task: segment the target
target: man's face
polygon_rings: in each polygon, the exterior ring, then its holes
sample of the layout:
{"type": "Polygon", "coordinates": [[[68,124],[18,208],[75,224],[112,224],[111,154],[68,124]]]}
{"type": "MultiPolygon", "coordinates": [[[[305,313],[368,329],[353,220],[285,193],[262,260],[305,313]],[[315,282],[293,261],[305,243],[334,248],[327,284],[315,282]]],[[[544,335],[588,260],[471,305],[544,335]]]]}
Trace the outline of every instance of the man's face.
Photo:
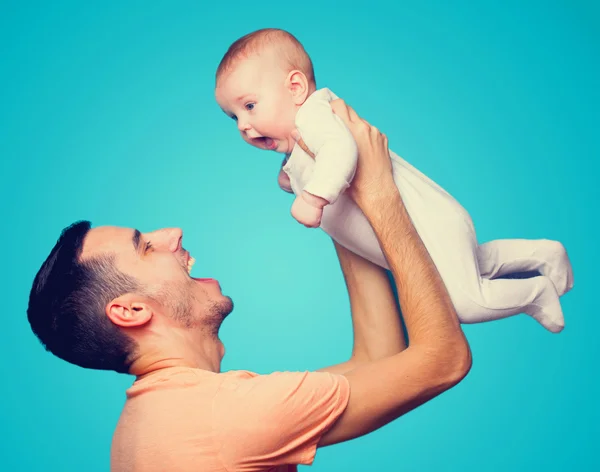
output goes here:
{"type": "Polygon", "coordinates": [[[213,279],[191,278],[190,273],[194,260],[182,246],[182,230],[174,228],[163,229],[148,233],[142,233],[133,229],[106,226],[91,229],[85,237],[81,260],[107,253],[114,254],[116,268],[122,272],[135,278],[141,285],[143,294],[153,300],[159,305],[155,309],[188,328],[209,325],[217,330],[222,321],[234,308],[230,298],[222,294],[219,283],[213,279]]]}
{"type": "Polygon", "coordinates": [[[296,107],[289,92],[285,86],[286,74],[281,67],[277,58],[271,53],[265,53],[259,56],[255,56],[241,60],[234,68],[219,79],[215,92],[215,97],[222,110],[235,121],[242,138],[248,143],[260,149],[275,151],[281,153],[290,153],[296,143],[291,137],[291,133],[295,126],[296,107]]]}

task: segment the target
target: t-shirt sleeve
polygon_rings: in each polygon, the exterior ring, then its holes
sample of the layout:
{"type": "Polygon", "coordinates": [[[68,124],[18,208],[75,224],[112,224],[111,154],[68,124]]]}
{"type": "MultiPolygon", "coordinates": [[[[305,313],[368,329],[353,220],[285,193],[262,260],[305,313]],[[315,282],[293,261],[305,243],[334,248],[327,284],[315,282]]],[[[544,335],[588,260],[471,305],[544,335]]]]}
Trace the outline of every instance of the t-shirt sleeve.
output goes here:
{"type": "Polygon", "coordinates": [[[349,383],[344,376],[323,372],[278,372],[268,375],[255,375],[249,378],[223,382],[213,401],[213,422],[219,454],[224,466],[231,471],[257,471],[281,465],[294,464],[311,465],[314,459],[318,443],[323,434],[328,431],[346,408],[350,392],[349,383]]]}

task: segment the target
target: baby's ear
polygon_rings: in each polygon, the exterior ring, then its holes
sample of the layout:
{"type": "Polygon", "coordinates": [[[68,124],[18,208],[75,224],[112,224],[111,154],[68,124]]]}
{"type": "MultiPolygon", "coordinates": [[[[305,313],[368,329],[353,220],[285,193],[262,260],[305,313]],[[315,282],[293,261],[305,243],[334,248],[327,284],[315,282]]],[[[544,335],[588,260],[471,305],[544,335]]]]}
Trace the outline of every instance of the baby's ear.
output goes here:
{"type": "Polygon", "coordinates": [[[303,104],[306,100],[309,94],[309,84],[305,74],[297,70],[292,70],[288,75],[286,79],[286,87],[292,96],[295,104],[299,106],[303,104]]]}

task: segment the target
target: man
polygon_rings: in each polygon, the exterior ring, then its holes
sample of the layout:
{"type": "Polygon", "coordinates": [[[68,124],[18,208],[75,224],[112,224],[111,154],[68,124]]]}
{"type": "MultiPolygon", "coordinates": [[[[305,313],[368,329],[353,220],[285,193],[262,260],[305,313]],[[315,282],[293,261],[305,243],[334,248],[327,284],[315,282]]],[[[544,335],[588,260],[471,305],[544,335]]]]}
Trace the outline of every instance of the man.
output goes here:
{"type": "Polygon", "coordinates": [[[373,226],[394,276],[411,346],[405,348],[394,300],[385,272],[363,259],[336,245],[350,297],[355,335],[353,354],[348,362],[315,372],[280,372],[262,376],[248,371],[219,372],[224,349],[218,337],[219,326],[234,307],[230,298],[222,294],[219,284],[211,279],[192,279],[188,273],[193,261],[182,246],[182,232],[174,228],[143,234],[131,229],[105,227],[90,229],[85,222],[66,229],[33,282],[28,315],[33,330],[52,353],[82,367],[113,370],[136,375],[113,439],[111,462],[113,471],[294,471],[297,464],[312,464],[317,448],[345,441],[372,432],[458,383],[469,372],[471,355],[448,294],[406,212],[392,177],[386,137],[339,100],[332,104],[334,111],[347,123],[357,142],[360,156],[357,172],[349,192],[373,226]]]}

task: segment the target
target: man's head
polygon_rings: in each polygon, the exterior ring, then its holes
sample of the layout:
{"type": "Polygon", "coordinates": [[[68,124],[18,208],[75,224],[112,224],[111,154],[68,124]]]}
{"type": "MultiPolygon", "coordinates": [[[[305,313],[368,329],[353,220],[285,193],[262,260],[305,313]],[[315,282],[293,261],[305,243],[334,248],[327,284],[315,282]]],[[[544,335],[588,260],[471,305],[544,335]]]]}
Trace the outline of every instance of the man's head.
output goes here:
{"type": "Polygon", "coordinates": [[[297,111],[307,98],[316,88],[315,78],[312,61],[299,41],[288,32],[278,29],[261,29],[239,39],[231,45],[220,62],[216,74],[215,98],[225,113],[236,121],[239,132],[245,141],[258,148],[283,153],[291,152],[295,143],[291,136],[297,111]]]}
{"type": "Polygon", "coordinates": [[[91,228],[90,222],[78,222],[65,229],[36,276],[30,293],[28,319],[33,331],[49,351],[67,361],[83,367],[128,373],[132,363],[143,354],[149,336],[155,340],[169,335],[174,330],[202,331],[206,336],[216,336],[223,320],[233,309],[231,298],[222,295],[219,284],[211,279],[193,279],[189,274],[194,261],[182,246],[182,232],[178,229],[164,229],[149,233],[141,233],[137,230],[113,227],[91,228]]]}

